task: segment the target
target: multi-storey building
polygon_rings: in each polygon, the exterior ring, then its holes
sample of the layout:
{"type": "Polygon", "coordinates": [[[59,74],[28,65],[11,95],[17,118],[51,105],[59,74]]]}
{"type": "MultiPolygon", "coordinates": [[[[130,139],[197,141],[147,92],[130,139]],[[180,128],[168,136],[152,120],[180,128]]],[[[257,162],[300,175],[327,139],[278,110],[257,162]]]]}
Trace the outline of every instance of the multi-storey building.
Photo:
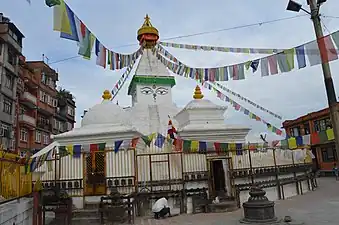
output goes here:
{"type": "Polygon", "coordinates": [[[18,75],[19,70],[18,63],[18,58],[21,54],[22,50],[22,41],[24,36],[16,26],[11,22],[9,18],[5,17],[0,12],[0,144],[3,149],[10,150],[14,150],[14,135],[13,126],[15,115],[15,110],[16,94],[18,75]]]}
{"type": "MultiPolygon", "coordinates": [[[[319,111],[313,112],[293,120],[287,120],[283,122],[283,127],[286,131],[287,135],[291,137],[296,137],[300,136],[316,134],[315,136],[321,132],[323,132],[332,127],[330,116],[329,108],[326,108],[319,111]]],[[[311,144],[312,151],[315,156],[314,167],[319,170],[328,171],[332,170],[334,162],[338,161],[337,160],[336,150],[334,141],[324,141],[316,144],[311,144]]],[[[339,111],[339,103],[337,107],[339,111]]]]}
{"type": "Polygon", "coordinates": [[[58,74],[55,70],[51,68],[43,61],[28,61],[20,60],[20,78],[18,82],[17,121],[18,125],[16,129],[17,148],[21,153],[27,150],[36,151],[44,147],[50,143],[50,134],[57,134],[71,130],[73,128],[75,121],[74,117],[75,103],[72,95],[67,90],[57,91],[56,87],[56,83],[58,80],[58,74]]]}

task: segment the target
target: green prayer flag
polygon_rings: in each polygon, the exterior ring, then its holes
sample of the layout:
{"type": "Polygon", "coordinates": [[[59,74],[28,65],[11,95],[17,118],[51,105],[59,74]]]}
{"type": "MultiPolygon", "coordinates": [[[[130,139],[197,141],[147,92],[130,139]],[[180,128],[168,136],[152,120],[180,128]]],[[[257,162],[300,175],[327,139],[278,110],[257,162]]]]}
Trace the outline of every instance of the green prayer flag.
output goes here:
{"type": "Polygon", "coordinates": [[[326,131],[320,131],[319,134],[320,143],[322,144],[327,142],[328,140],[326,131]]]}
{"type": "Polygon", "coordinates": [[[50,7],[52,7],[56,5],[60,5],[61,4],[60,0],[45,0],[45,4],[50,7]]]}
{"type": "Polygon", "coordinates": [[[184,140],[183,143],[183,152],[187,152],[186,153],[190,152],[191,146],[191,141],[189,140],[184,140]]]}
{"type": "Polygon", "coordinates": [[[66,146],[59,146],[59,154],[61,157],[66,156],[69,154],[69,153],[66,148],[66,146]]]}
{"type": "Polygon", "coordinates": [[[286,148],[288,147],[288,140],[281,140],[281,147],[286,148]]]}
{"type": "Polygon", "coordinates": [[[220,143],[220,147],[221,151],[226,152],[228,151],[228,143],[220,143]]]}
{"type": "Polygon", "coordinates": [[[108,60],[107,64],[110,65],[111,63],[112,52],[109,50],[108,51],[108,60]]]}
{"type": "Polygon", "coordinates": [[[142,136],[141,138],[145,143],[148,147],[150,147],[151,141],[148,136],[142,136]]]}
{"type": "Polygon", "coordinates": [[[336,32],[331,35],[333,40],[335,43],[338,49],[339,47],[339,31],[336,32]]]}
{"type": "Polygon", "coordinates": [[[248,71],[252,62],[251,59],[249,62],[248,60],[245,64],[246,71],[247,69],[248,71]]]}
{"type": "Polygon", "coordinates": [[[98,150],[100,151],[104,151],[106,146],[106,143],[101,143],[99,144],[98,145],[98,150]]]}

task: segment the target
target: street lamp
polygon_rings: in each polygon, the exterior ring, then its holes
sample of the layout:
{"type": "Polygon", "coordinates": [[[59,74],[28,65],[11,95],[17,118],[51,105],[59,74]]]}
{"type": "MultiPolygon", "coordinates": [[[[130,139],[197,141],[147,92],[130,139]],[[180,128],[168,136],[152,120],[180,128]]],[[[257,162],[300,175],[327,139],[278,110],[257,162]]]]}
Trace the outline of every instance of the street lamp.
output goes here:
{"type": "Polygon", "coordinates": [[[326,46],[323,40],[324,37],[323,34],[320,16],[319,10],[321,5],[327,1],[325,0],[307,0],[307,2],[310,7],[310,12],[302,8],[302,5],[292,0],[289,0],[288,7],[287,5],[287,10],[297,12],[301,10],[305,12],[310,15],[313,22],[314,28],[321,57],[322,63],[322,67],[324,79],[330,112],[330,115],[334,133],[336,148],[337,160],[339,160],[339,112],[337,109],[337,100],[332,78],[331,76],[331,72],[328,60],[324,60],[324,58],[327,58],[327,51],[326,46]]]}

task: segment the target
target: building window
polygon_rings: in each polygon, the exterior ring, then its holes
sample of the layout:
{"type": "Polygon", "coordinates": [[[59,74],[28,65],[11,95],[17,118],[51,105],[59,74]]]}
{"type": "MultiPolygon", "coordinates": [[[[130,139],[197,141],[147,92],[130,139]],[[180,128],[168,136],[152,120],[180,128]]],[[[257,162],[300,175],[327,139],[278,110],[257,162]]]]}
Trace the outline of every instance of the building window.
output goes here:
{"type": "Polygon", "coordinates": [[[67,122],[67,131],[68,131],[72,130],[73,126],[70,122],[67,122]]]}
{"type": "Polygon", "coordinates": [[[12,50],[8,49],[8,57],[7,55],[8,59],[7,60],[9,64],[14,65],[12,66],[16,65],[16,56],[12,50]]]}
{"type": "Polygon", "coordinates": [[[324,131],[329,128],[332,128],[331,122],[329,117],[324,119],[314,121],[314,127],[316,132],[324,131]]]}
{"type": "Polygon", "coordinates": [[[68,115],[74,116],[74,108],[73,108],[69,106],[67,108],[68,115]]]}
{"type": "Polygon", "coordinates": [[[26,128],[21,128],[20,133],[20,141],[22,141],[27,142],[28,138],[28,132],[26,128]]]}
{"type": "Polygon", "coordinates": [[[40,131],[36,131],[35,134],[35,142],[37,143],[41,143],[41,132],[40,131]]]}
{"type": "Polygon", "coordinates": [[[8,75],[8,71],[5,76],[5,81],[4,83],[6,88],[11,89],[12,91],[13,85],[13,78],[9,73],[8,75]]]}
{"type": "Polygon", "coordinates": [[[1,128],[0,132],[0,136],[5,137],[9,137],[10,135],[10,126],[6,124],[2,123],[0,128],[1,128]]]}
{"type": "Polygon", "coordinates": [[[4,98],[3,107],[3,112],[4,112],[11,115],[12,113],[12,101],[10,99],[6,98],[4,98]]]}
{"type": "Polygon", "coordinates": [[[336,153],[335,146],[328,146],[330,147],[321,148],[321,150],[323,162],[335,162],[336,160],[336,153]]]}
{"type": "Polygon", "coordinates": [[[47,145],[48,143],[49,145],[49,135],[47,134],[43,134],[43,144],[47,145]]]}
{"type": "Polygon", "coordinates": [[[295,137],[300,136],[300,127],[293,127],[295,128],[290,128],[289,131],[290,131],[290,135],[291,137],[295,137]]]}
{"type": "Polygon", "coordinates": [[[306,135],[310,134],[310,128],[309,123],[305,123],[304,126],[304,135],[306,135]]]}

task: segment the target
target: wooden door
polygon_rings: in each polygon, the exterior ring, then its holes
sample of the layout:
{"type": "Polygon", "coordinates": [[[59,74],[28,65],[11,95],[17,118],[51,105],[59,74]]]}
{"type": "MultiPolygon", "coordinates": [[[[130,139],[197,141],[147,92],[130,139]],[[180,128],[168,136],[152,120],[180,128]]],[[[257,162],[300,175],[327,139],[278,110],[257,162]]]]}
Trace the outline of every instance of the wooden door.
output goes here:
{"type": "Polygon", "coordinates": [[[215,194],[215,185],[214,178],[215,180],[214,173],[213,164],[213,160],[208,160],[209,178],[209,190],[210,196],[208,197],[212,198],[211,197],[215,196],[216,192],[215,194]]]}
{"type": "Polygon", "coordinates": [[[106,163],[105,157],[106,153],[104,152],[92,152],[94,153],[85,154],[84,160],[85,170],[85,184],[84,195],[105,195],[106,193],[106,175],[105,170],[106,172],[105,161],[106,163]]]}

